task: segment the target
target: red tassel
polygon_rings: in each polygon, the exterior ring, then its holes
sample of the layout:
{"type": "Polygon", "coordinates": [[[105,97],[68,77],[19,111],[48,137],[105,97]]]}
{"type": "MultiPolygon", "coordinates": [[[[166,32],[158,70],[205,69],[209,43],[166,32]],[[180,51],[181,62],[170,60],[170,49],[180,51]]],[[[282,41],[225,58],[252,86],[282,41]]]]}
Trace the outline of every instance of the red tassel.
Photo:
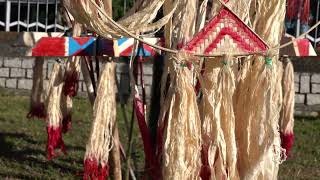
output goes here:
{"type": "Polygon", "coordinates": [[[200,176],[202,180],[209,180],[211,175],[210,166],[209,167],[208,156],[208,147],[209,149],[208,145],[202,145],[201,153],[201,157],[202,165],[200,172],[200,176]]]}
{"type": "Polygon", "coordinates": [[[65,133],[66,133],[71,129],[72,125],[72,116],[73,115],[69,114],[67,115],[63,118],[62,125],[62,132],[65,133]]]}
{"type": "Polygon", "coordinates": [[[303,12],[299,13],[301,14],[301,18],[299,19],[301,19],[301,23],[305,24],[309,24],[310,10],[310,0],[305,0],[303,6],[303,12]]]}
{"type": "Polygon", "coordinates": [[[76,96],[78,89],[79,73],[75,71],[68,71],[67,73],[66,71],[65,79],[65,83],[63,89],[64,95],[67,96],[72,97],[76,96]]]}
{"type": "Polygon", "coordinates": [[[286,9],[287,15],[287,19],[290,21],[294,19],[292,18],[297,18],[298,10],[299,9],[298,6],[298,0],[288,0],[287,3],[288,1],[287,11],[286,9]]]}
{"type": "Polygon", "coordinates": [[[94,158],[90,158],[88,159],[86,158],[84,162],[84,172],[83,179],[86,180],[105,180],[109,175],[109,167],[107,164],[99,167],[99,165],[98,161],[94,158]]]}
{"type": "Polygon", "coordinates": [[[294,141],[294,134],[292,133],[288,133],[286,134],[281,132],[280,134],[281,140],[281,147],[285,149],[286,151],[286,156],[288,157],[290,156],[290,152],[292,148],[294,141]]]}
{"type": "Polygon", "coordinates": [[[61,127],[55,128],[50,126],[48,127],[47,128],[48,139],[47,146],[47,159],[50,160],[54,157],[56,156],[55,153],[55,149],[60,148],[61,151],[65,154],[66,154],[65,145],[62,139],[62,131],[61,127]]]}
{"type": "Polygon", "coordinates": [[[101,167],[99,175],[98,180],[105,180],[109,175],[109,167],[107,164],[101,167]]]}
{"type": "Polygon", "coordinates": [[[30,112],[27,115],[27,117],[28,119],[36,117],[37,118],[41,119],[45,119],[46,117],[46,115],[44,103],[38,103],[40,104],[32,105],[30,112]]]}

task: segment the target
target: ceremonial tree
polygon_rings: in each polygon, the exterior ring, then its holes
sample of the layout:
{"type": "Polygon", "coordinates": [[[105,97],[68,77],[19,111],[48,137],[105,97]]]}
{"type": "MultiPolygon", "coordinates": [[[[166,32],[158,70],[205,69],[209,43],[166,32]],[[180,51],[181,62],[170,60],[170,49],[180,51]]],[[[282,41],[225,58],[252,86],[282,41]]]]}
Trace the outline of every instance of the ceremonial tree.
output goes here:
{"type": "MultiPolygon", "coordinates": [[[[92,36],[113,42],[112,47],[115,55],[124,40],[116,40],[123,37],[130,38],[129,67],[131,93],[134,115],[139,127],[144,150],[145,166],[144,179],[204,179],[277,179],[278,167],[287,157],[293,142],[293,124],[294,86],[292,65],[288,58],[279,56],[280,42],[283,33],[286,4],[286,0],[136,0],[128,10],[116,22],[112,17],[112,0],[64,0],[63,4],[69,24],[72,28],[72,36],[80,36],[81,32],[93,32],[92,36]],[[143,49],[150,48],[159,53],[153,57],[153,84],[151,102],[147,104],[143,82],[143,62],[146,61],[143,49]]],[[[101,53],[90,57],[74,51],[67,61],[54,63],[48,87],[43,92],[42,69],[43,58],[37,59],[34,69],[34,79],[30,117],[35,116],[47,119],[48,143],[48,159],[55,157],[55,149],[59,148],[65,152],[62,134],[67,132],[71,125],[72,99],[77,93],[79,75],[82,71],[87,87],[89,99],[93,106],[93,117],[90,134],[84,159],[84,179],[106,179],[109,175],[109,162],[113,163],[111,175],[114,179],[133,178],[129,154],[130,154],[132,129],[128,131],[127,157],[121,150],[116,118],[117,90],[115,72],[115,61],[120,59],[101,53]],[[97,75],[93,73],[92,61],[96,61],[97,75]],[[104,63],[100,73],[99,61],[104,63]],[[121,159],[126,160],[121,165],[121,159]],[[95,82],[95,75],[99,81],[95,82]]],[[[90,40],[84,38],[72,38],[81,45],[90,40]]],[[[119,1],[113,1],[114,5],[119,6],[119,1]]],[[[117,10],[117,16],[122,13],[117,10]]]]}

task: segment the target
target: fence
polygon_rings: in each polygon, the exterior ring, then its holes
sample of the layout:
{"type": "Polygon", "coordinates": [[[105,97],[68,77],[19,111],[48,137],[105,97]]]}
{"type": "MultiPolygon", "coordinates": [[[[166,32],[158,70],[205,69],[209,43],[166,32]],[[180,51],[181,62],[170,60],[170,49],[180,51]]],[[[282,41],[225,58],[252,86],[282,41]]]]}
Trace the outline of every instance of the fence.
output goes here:
{"type": "Polygon", "coordinates": [[[53,32],[66,31],[69,27],[64,26],[60,11],[60,1],[56,0],[0,0],[0,31],[15,31],[19,32],[23,31],[46,32],[53,32]]]}

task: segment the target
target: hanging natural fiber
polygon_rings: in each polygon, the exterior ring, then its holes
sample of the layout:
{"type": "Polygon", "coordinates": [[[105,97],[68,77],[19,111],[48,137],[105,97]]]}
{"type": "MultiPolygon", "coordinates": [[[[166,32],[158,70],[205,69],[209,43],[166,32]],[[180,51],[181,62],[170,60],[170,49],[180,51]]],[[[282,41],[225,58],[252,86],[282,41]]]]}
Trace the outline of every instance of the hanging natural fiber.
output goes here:
{"type": "Polygon", "coordinates": [[[63,119],[62,123],[63,127],[63,133],[66,133],[70,128],[71,130],[72,120],[72,112],[71,114],[72,108],[72,97],[76,96],[78,89],[80,70],[80,57],[71,57],[73,58],[69,58],[66,64],[66,69],[64,77],[64,82],[62,100],[61,98],[62,103],[62,107],[63,119]]]}
{"type": "Polygon", "coordinates": [[[276,67],[271,64],[269,58],[266,65],[265,64],[262,58],[256,58],[250,63],[252,64],[247,73],[247,75],[241,82],[241,89],[238,89],[238,98],[236,103],[235,101],[236,134],[238,153],[238,158],[237,165],[241,179],[275,179],[277,176],[277,167],[280,162],[280,147],[277,146],[279,135],[276,122],[279,117],[279,112],[276,105],[273,104],[273,94],[277,78],[276,67]]]}
{"type": "Polygon", "coordinates": [[[67,62],[65,76],[65,83],[63,88],[63,92],[65,96],[73,97],[76,96],[78,90],[79,84],[78,86],[79,81],[80,71],[80,57],[72,57],[74,58],[69,58],[67,62]]]}
{"type": "Polygon", "coordinates": [[[66,133],[71,129],[72,125],[72,108],[73,102],[71,98],[72,97],[66,96],[63,93],[61,96],[61,111],[63,116],[62,123],[62,132],[65,133],[66,133]]]}
{"type": "Polygon", "coordinates": [[[190,70],[186,67],[181,67],[177,65],[170,85],[169,92],[172,93],[169,97],[168,115],[167,124],[164,133],[163,152],[162,173],[164,179],[170,180],[170,179],[174,180],[178,179],[193,180],[199,179],[200,167],[201,134],[200,120],[195,92],[192,84],[192,75],[190,70]]]}
{"type": "MultiPolygon", "coordinates": [[[[73,97],[76,96],[78,89],[78,84],[80,72],[80,57],[74,56],[76,57],[69,57],[66,66],[66,68],[63,91],[64,95],[67,96],[73,97]]],[[[76,36],[76,37],[81,35],[81,32],[82,28],[80,24],[76,22],[73,22],[72,31],[72,36],[76,36]]]]}
{"type": "Polygon", "coordinates": [[[63,85],[63,69],[59,63],[55,63],[52,70],[49,81],[47,92],[47,128],[48,140],[47,144],[48,158],[49,160],[53,157],[55,156],[55,152],[54,152],[56,148],[60,148],[62,152],[66,153],[64,143],[62,139],[62,115],[60,103],[61,101],[61,97],[63,85]]]}
{"type": "Polygon", "coordinates": [[[295,105],[294,97],[295,93],[294,84],[294,73],[293,66],[289,58],[285,58],[283,59],[284,69],[282,81],[283,93],[283,102],[280,119],[280,129],[281,141],[281,145],[286,151],[286,156],[290,155],[290,151],[293,145],[294,139],[294,134],[293,130],[294,124],[294,103],[295,105]]]}
{"type": "Polygon", "coordinates": [[[107,178],[109,173],[108,171],[109,169],[108,163],[109,157],[109,153],[112,147],[112,141],[113,125],[116,119],[116,100],[115,91],[116,93],[115,84],[115,64],[112,62],[107,62],[105,66],[100,77],[99,84],[97,92],[97,98],[94,103],[93,122],[91,130],[90,135],[89,141],[86,147],[86,151],[84,159],[84,179],[96,179],[101,180],[107,178]]]}
{"type": "Polygon", "coordinates": [[[43,70],[44,58],[42,57],[36,57],[35,60],[35,64],[33,68],[33,79],[32,90],[30,107],[30,111],[27,116],[27,118],[32,118],[34,117],[44,119],[46,118],[46,112],[44,103],[43,80],[44,79],[43,74],[43,70]]]}
{"type": "Polygon", "coordinates": [[[217,90],[217,80],[221,65],[219,59],[210,59],[204,63],[206,63],[203,78],[200,77],[203,96],[200,103],[200,112],[202,123],[202,147],[201,154],[202,164],[200,176],[201,176],[202,180],[217,179],[222,179],[227,177],[226,166],[225,162],[226,158],[226,145],[221,127],[220,108],[221,104],[217,103],[217,99],[219,96],[215,93],[217,90]]]}
{"type": "MultiPolygon", "coordinates": [[[[65,6],[68,10],[79,23],[89,25],[86,27],[109,39],[111,34],[112,37],[118,37],[126,34],[123,32],[119,32],[119,29],[112,23],[101,14],[92,3],[94,3],[90,0],[76,0],[72,1],[64,1],[65,6]]],[[[159,9],[163,6],[164,0],[157,0],[155,1],[149,1],[148,5],[136,12],[119,21],[119,25],[120,24],[125,27],[131,32],[137,34],[144,32],[154,31],[158,31],[162,27],[169,21],[172,15],[176,8],[179,1],[176,1],[174,6],[172,7],[171,12],[156,22],[152,22],[155,18],[159,9]]],[[[105,14],[107,14],[103,8],[103,3],[100,1],[96,1],[97,4],[105,14]]]]}
{"type": "Polygon", "coordinates": [[[210,179],[239,179],[238,171],[236,166],[237,156],[237,152],[235,134],[235,119],[233,109],[233,95],[235,88],[235,81],[233,72],[231,68],[233,59],[229,56],[224,56],[223,59],[215,59],[216,62],[206,61],[206,66],[204,76],[202,82],[202,89],[203,95],[201,103],[202,131],[203,144],[202,149],[202,167],[201,176],[203,180],[210,179]]]}
{"type": "Polygon", "coordinates": [[[230,67],[234,59],[227,55],[223,57],[222,62],[223,66],[220,71],[218,77],[217,88],[215,93],[218,98],[216,98],[217,104],[221,104],[220,111],[221,127],[226,145],[226,169],[227,175],[226,179],[235,180],[239,179],[238,172],[236,166],[237,156],[237,152],[235,134],[235,120],[233,106],[233,96],[235,88],[235,82],[234,75],[230,67]]]}

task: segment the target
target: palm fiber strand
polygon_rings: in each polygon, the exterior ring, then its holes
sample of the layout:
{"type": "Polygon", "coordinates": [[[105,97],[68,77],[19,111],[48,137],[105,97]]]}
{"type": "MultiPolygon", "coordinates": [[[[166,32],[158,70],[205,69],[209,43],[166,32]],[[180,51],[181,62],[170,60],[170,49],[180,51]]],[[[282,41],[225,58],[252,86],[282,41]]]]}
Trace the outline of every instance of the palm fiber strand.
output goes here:
{"type": "Polygon", "coordinates": [[[33,80],[31,98],[30,111],[27,116],[27,118],[31,118],[36,117],[36,118],[45,119],[46,117],[46,112],[44,103],[43,80],[44,79],[43,74],[43,70],[44,58],[42,57],[36,57],[35,62],[33,69],[33,80]]]}
{"type": "Polygon", "coordinates": [[[107,62],[105,66],[100,77],[99,84],[97,92],[97,97],[98,97],[95,101],[93,109],[93,121],[89,140],[86,147],[86,151],[84,159],[84,172],[83,179],[104,179],[108,177],[109,171],[108,173],[109,168],[108,163],[109,157],[109,153],[111,150],[112,142],[113,126],[116,119],[116,98],[115,91],[116,93],[115,84],[115,64],[112,62],[107,62]]]}

